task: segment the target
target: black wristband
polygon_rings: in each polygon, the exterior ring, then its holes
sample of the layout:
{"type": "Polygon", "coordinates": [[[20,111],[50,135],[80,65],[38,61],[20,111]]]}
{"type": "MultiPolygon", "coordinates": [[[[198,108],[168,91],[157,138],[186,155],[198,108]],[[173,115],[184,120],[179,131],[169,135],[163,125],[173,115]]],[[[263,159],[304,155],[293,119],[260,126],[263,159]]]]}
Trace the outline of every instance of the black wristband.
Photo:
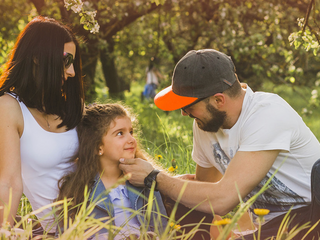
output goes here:
{"type": "Polygon", "coordinates": [[[155,181],[156,182],[155,187],[155,191],[157,188],[157,184],[156,179],[157,175],[161,172],[159,170],[155,169],[153,170],[152,170],[149,174],[144,180],[144,182],[145,186],[149,188],[150,189],[152,185],[153,181],[155,181]]]}

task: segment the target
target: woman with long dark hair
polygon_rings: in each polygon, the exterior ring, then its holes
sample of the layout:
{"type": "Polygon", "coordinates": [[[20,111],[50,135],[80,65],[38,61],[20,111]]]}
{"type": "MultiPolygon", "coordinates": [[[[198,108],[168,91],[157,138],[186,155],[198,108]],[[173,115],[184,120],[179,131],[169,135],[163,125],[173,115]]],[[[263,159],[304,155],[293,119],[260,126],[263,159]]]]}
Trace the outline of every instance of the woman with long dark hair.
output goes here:
{"type": "MultiPolygon", "coordinates": [[[[75,128],[80,121],[83,113],[84,100],[79,43],[70,28],[53,19],[39,16],[30,21],[19,35],[12,51],[9,61],[5,64],[5,68],[0,80],[0,206],[7,207],[11,193],[12,199],[9,216],[3,216],[3,209],[0,210],[0,223],[8,220],[12,226],[22,193],[26,195],[34,210],[52,203],[58,194],[57,182],[72,166],[68,160],[75,154],[78,148],[78,140],[75,128]]],[[[47,232],[55,232],[54,220],[50,208],[37,214],[43,229],[47,232]]]]}

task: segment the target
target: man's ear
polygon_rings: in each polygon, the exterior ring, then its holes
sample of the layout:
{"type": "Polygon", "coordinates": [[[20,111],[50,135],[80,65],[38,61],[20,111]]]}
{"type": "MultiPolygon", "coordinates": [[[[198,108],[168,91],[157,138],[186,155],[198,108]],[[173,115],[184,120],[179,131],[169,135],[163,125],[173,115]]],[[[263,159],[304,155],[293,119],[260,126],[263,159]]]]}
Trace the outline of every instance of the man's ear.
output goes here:
{"type": "Polygon", "coordinates": [[[226,98],[225,100],[225,95],[222,93],[218,93],[216,94],[210,98],[210,100],[211,104],[212,104],[217,108],[219,109],[220,108],[225,104],[226,98]]]}

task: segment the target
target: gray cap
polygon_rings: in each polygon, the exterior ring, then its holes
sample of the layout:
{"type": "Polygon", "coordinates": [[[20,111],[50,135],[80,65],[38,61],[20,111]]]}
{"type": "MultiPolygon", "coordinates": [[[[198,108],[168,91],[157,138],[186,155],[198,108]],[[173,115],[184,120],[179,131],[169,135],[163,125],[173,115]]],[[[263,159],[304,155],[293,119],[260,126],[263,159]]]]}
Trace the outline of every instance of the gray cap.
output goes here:
{"type": "Polygon", "coordinates": [[[212,49],[206,49],[197,51],[193,50],[188,52],[177,64],[174,71],[172,81],[172,89],[175,94],[182,96],[201,98],[211,96],[217,93],[221,93],[230,87],[236,80],[235,71],[235,67],[230,57],[223,53],[212,49]]]}
{"type": "Polygon", "coordinates": [[[191,50],[178,62],[174,70],[171,86],[159,92],[155,98],[155,104],[161,109],[168,111],[174,110],[186,106],[199,98],[203,98],[215,95],[217,93],[221,93],[230,88],[237,79],[235,73],[236,72],[235,67],[230,57],[225,54],[213,49],[204,49],[202,50],[191,50]]]}

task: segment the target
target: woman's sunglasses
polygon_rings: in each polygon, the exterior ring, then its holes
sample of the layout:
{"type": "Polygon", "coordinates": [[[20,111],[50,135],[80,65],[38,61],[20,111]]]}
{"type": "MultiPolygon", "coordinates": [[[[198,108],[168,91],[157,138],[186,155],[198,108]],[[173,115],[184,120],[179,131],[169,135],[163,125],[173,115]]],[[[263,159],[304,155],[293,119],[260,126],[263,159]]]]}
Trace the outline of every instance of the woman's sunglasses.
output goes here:
{"type": "Polygon", "coordinates": [[[74,63],[74,59],[72,54],[65,52],[63,53],[63,57],[64,65],[65,69],[68,69],[71,65],[72,64],[74,63]]]}

